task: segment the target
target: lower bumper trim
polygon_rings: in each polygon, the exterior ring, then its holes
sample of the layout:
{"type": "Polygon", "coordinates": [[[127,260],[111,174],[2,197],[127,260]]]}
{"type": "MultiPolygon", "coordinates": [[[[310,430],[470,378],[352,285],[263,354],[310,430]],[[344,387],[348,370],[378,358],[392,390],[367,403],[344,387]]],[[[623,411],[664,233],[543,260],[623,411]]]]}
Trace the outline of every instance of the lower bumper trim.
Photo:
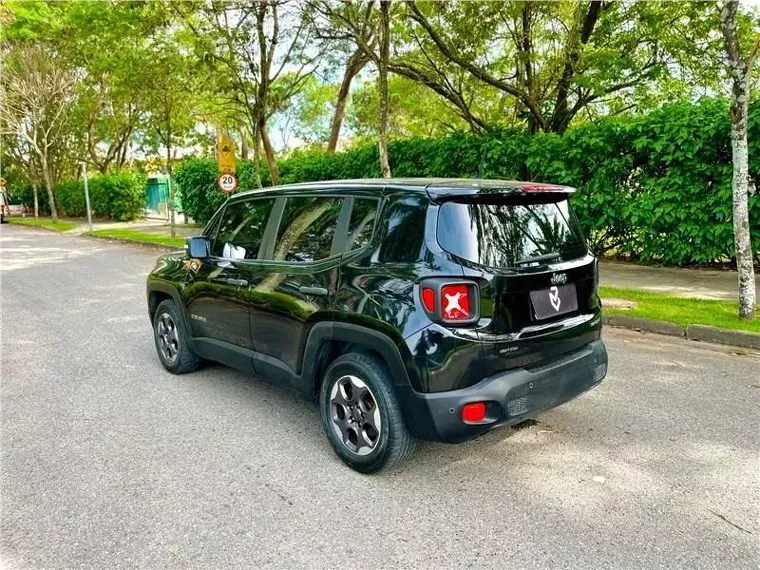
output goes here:
{"type": "Polygon", "coordinates": [[[428,413],[417,415],[411,420],[413,430],[421,437],[449,442],[465,441],[499,426],[514,425],[540,412],[551,409],[569,401],[599,384],[607,373],[607,354],[602,340],[596,340],[554,362],[550,362],[531,369],[510,370],[487,378],[470,387],[459,390],[427,394],[413,393],[416,409],[424,408],[428,413]],[[488,411],[485,419],[477,424],[465,424],[461,419],[461,409],[465,404],[479,401],[486,402],[488,411]],[[434,425],[419,425],[422,417],[434,425]]]}

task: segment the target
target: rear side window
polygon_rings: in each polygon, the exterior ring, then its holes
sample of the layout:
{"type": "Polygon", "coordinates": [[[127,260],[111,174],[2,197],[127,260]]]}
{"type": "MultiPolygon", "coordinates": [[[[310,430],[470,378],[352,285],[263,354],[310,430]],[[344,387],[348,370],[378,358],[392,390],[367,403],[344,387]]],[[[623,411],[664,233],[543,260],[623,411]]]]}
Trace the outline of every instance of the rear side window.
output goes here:
{"type": "Polygon", "coordinates": [[[374,199],[355,198],[353,207],[349,224],[346,251],[350,251],[364,247],[369,244],[372,237],[378,206],[378,201],[374,199]]]}
{"type": "Polygon", "coordinates": [[[212,250],[212,255],[228,259],[256,259],[259,251],[266,226],[273,206],[274,200],[270,198],[231,203],[226,206],[217,230],[212,250]]]}
{"type": "Polygon", "coordinates": [[[387,214],[383,216],[386,220],[384,232],[384,239],[379,254],[379,262],[411,262],[419,260],[424,246],[426,210],[426,204],[418,200],[408,197],[390,202],[387,214]]]}
{"type": "Polygon", "coordinates": [[[501,268],[530,265],[532,260],[564,261],[585,256],[587,250],[576,220],[571,211],[567,199],[554,203],[469,203],[447,202],[441,206],[438,220],[437,239],[443,249],[462,258],[490,267],[501,268]]]}
{"type": "Polygon", "coordinates": [[[296,262],[313,262],[329,257],[342,204],[342,199],[330,197],[291,197],[287,199],[279,228],[273,256],[274,260],[296,262]]]}

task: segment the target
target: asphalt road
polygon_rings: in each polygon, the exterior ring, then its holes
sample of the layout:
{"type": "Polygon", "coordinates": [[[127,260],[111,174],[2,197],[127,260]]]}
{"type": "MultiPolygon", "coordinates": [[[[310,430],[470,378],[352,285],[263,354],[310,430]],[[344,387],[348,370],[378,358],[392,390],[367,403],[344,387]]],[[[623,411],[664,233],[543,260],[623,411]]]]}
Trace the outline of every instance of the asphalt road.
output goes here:
{"type": "Polygon", "coordinates": [[[165,373],[156,357],[144,301],[144,277],[157,255],[155,251],[18,227],[0,228],[2,375],[0,407],[1,557],[3,568],[449,568],[756,568],[760,541],[760,355],[669,338],[606,330],[611,372],[602,386],[520,430],[502,429],[464,445],[421,444],[407,464],[385,475],[363,476],[350,471],[334,456],[323,434],[315,406],[278,387],[216,364],[181,378],[165,373]]]}

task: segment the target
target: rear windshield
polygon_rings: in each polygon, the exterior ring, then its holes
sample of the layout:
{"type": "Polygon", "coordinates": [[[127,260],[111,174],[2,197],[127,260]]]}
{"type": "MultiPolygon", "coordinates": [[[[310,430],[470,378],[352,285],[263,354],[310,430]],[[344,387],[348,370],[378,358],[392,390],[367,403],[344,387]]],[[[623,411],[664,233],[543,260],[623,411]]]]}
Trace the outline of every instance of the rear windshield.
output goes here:
{"type": "Polygon", "coordinates": [[[437,239],[443,249],[464,259],[494,268],[523,267],[538,264],[576,259],[586,255],[587,249],[576,220],[566,199],[559,202],[527,204],[505,203],[470,203],[446,202],[441,206],[438,220],[437,239]]]}

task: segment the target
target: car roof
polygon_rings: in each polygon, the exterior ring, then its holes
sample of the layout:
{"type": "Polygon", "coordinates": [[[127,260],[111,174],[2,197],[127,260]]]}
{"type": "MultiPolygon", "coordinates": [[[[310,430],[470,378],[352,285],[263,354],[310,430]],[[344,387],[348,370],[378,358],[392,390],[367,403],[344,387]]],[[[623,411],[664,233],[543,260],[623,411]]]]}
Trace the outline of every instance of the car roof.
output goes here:
{"type": "Polygon", "coordinates": [[[358,190],[366,190],[405,191],[426,194],[432,199],[443,199],[454,196],[481,194],[493,194],[520,191],[529,188],[534,191],[560,192],[566,194],[572,193],[576,190],[569,186],[510,180],[446,178],[371,178],[369,179],[348,179],[291,184],[246,191],[234,195],[235,199],[276,194],[297,194],[302,192],[349,193],[358,190]]]}

